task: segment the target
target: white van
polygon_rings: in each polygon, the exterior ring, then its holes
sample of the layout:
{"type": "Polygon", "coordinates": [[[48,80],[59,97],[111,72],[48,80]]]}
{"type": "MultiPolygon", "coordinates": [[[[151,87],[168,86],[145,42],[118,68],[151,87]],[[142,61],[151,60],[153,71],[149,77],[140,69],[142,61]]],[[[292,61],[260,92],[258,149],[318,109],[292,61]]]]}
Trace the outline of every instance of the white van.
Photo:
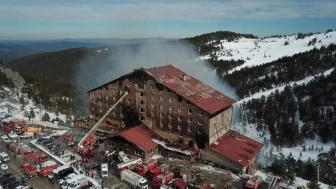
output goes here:
{"type": "Polygon", "coordinates": [[[7,153],[5,152],[1,152],[0,155],[0,160],[3,162],[9,162],[10,160],[10,159],[7,153]]]}
{"type": "Polygon", "coordinates": [[[10,133],[8,136],[11,140],[15,141],[19,139],[19,136],[18,135],[14,133],[10,133]]]}
{"type": "Polygon", "coordinates": [[[70,185],[74,183],[77,183],[75,182],[84,178],[87,179],[84,175],[80,174],[82,175],[78,175],[72,178],[67,180],[68,181],[63,182],[61,186],[62,189],[69,188],[70,185]]]}
{"type": "Polygon", "coordinates": [[[72,182],[74,179],[78,179],[76,178],[80,176],[81,177],[84,175],[77,175],[76,173],[72,173],[70,174],[59,181],[59,184],[62,185],[64,184],[62,183],[70,183],[70,179],[72,182]]]}
{"type": "Polygon", "coordinates": [[[65,187],[62,186],[62,189],[76,189],[80,187],[84,186],[88,184],[89,179],[85,177],[83,177],[81,178],[76,180],[72,182],[68,185],[65,187]]]}
{"type": "Polygon", "coordinates": [[[22,133],[24,134],[20,135],[20,138],[33,138],[34,137],[34,133],[28,132],[26,133],[22,133]]]}
{"type": "Polygon", "coordinates": [[[2,141],[5,141],[9,139],[7,135],[2,135],[1,138],[2,141]]]}
{"type": "Polygon", "coordinates": [[[54,175],[60,171],[69,167],[68,165],[65,165],[61,166],[53,170],[48,176],[49,179],[52,179],[54,175]]]}
{"type": "Polygon", "coordinates": [[[107,163],[103,163],[102,165],[101,163],[101,172],[102,178],[108,178],[108,164],[107,163]]]}

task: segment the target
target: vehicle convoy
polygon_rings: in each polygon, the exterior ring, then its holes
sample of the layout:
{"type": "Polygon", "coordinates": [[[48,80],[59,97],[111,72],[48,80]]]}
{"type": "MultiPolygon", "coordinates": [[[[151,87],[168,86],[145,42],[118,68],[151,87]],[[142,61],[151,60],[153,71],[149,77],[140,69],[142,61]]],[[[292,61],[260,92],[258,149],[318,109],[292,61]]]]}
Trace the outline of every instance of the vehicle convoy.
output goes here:
{"type": "Polygon", "coordinates": [[[3,162],[9,162],[10,160],[10,159],[7,153],[5,152],[1,152],[0,155],[0,160],[3,162]]]}
{"type": "Polygon", "coordinates": [[[153,160],[149,162],[144,164],[138,165],[133,169],[131,170],[141,176],[146,176],[148,172],[157,167],[157,160],[153,160]]]}
{"type": "Polygon", "coordinates": [[[160,188],[161,185],[169,183],[174,177],[174,173],[170,172],[166,173],[168,174],[161,174],[156,177],[153,178],[152,187],[153,189],[157,189],[160,188]]]}
{"type": "Polygon", "coordinates": [[[131,188],[142,189],[148,189],[148,183],[146,179],[139,175],[127,169],[120,171],[120,177],[121,181],[126,182],[131,188]]]}
{"type": "Polygon", "coordinates": [[[36,167],[28,163],[25,163],[21,165],[21,167],[23,171],[27,176],[29,178],[34,178],[38,176],[37,174],[37,170],[36,167]]]}
{"type": "Polygon", "coordinates": [[[91,156],[95,154],[95,150],[93,146],[96,140],[94,135],[98,127],[101,126],[102,123],[105,119],[112,111],[128,94],[128,92],[125,92],[121,98],[111,107],[108,109],[104,116],[102,116],[100,120],[94,125],[90,131],[86,133],[84,137],[79,141],[78,146],[78,153],[84,155],[91,155],[91,156]]]}
{"type": "Polygon", "coordinates": [[[49,159],[48,155],[43,152],[35,152],[31,154],[28,154],[24,155],[24,160],[28,162],[35,163],[41,163],[45,162],[49,159]]]}
{"type": "Polygon", "coordinates": [[[245,188],[248,189],[255,189],[259,188],[259,187],[261,184],[263,180],[262,179],[260,176],[252,176],[245,184],[245,188]]]}
{"type": "MultiPolygon", "coordinates": [[[[156,177],[161,174],[166,174],[168,172],[169,168],[170,167],[166,164],[161,164],[161,165],[151,170],[150,169],[149,175],[152,180],[155,176],[156,177]]],[[[176,175],[175,177],[177,178],[176,175]]]]}
{"type": "Polygon", "coordinates": [[[122,169],[126,169],[132,165],[139,164],[143,163],[142,162],[142,159],[141,158],[137,158],[137,159],[130,160],[126,162],[124,162],[117,164],[117,167],[119,171],[124,170],[122,169]]]}

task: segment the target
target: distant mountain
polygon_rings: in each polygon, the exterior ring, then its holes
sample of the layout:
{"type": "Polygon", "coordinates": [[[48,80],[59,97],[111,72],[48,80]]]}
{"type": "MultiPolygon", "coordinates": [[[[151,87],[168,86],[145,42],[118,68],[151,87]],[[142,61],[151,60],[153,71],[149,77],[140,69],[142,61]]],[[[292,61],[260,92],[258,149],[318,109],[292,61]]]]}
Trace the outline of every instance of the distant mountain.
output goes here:
{"type": "Polygon", "coordinates": [[[115,45],[128,44],[150,42],[156,42],[170,40],[165,38],[134,38],[130,39],[114,38],[90,38],[86,39],[65,39],[59,40],[37,41],[0,41],[0,60],[10,61],[11,60],[25,56],[45,52],[49,52],[63,50],[72,48],[87,47],[91,48],[94,47],[110,45],[115,45]]]}

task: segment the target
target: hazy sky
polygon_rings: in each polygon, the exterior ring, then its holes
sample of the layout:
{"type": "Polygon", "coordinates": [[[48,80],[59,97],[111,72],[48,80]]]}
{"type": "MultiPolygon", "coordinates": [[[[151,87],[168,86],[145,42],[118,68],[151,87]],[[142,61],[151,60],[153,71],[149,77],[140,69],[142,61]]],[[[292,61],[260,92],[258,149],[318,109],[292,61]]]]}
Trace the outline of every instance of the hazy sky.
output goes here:
{"type": "Polygon", "coordinates": [[[244,33],[250,33],[260,36],[275,34],[288,34],[300,32],[308,32],[325,31],[329,29],[336,29],[336,0],[89,0],[0,0],[0,39],[49,39],[72,38],[98,38],[115,37],[128,38],[161,37],[176,38],[195,35],[220,30],[226,30],[244,33]]]}

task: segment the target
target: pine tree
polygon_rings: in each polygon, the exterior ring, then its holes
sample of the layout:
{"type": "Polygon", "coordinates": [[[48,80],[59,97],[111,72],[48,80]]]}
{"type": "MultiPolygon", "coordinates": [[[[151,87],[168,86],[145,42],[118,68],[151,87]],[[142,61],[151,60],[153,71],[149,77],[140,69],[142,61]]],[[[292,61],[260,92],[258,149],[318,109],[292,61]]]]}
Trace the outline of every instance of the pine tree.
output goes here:
{"type": "Polygon", "coordinates": [[[30,110],[30,116],[29,120],[31,118],[35,118],[35,113],[32,107],[30,110]]]}
{"type": "Polygon", "coordinates": [[[42,121],[50,121],[50,117],[48,113],[45,113],[42,117],[42,121]]]}

